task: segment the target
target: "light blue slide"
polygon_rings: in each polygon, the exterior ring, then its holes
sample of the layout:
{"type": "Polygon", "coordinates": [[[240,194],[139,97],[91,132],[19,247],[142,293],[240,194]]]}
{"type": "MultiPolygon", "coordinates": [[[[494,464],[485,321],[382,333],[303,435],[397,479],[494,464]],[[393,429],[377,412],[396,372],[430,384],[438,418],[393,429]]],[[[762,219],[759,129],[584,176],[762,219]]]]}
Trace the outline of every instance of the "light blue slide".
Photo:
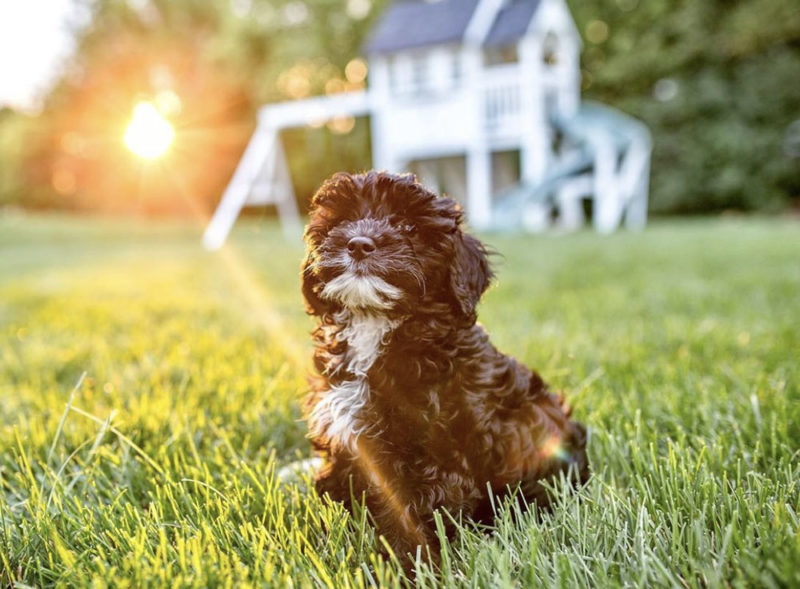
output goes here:
{"type": "Polygon", "coordinates": [[[565,144],[571,146],[552,165],[543,178],[534,184],[522,182],[494,198],[492,229],[506,231],[520,228],[525,208],[534,202],[551,208],[556,205],[556,193],[565,182],[585,174],[595,174],[599,153],[605,148],[612,148],[617,157],[612,165],[618,172],[622,167],[621,162],[634,146],[645,149],[648,155],[651,148],[651,137],[648,128],[640,121],[618,110],[596,103],[582,102],[576,115],[567,119],[553,117],[550,122],[554,130],[562,134],[565,144]]]}

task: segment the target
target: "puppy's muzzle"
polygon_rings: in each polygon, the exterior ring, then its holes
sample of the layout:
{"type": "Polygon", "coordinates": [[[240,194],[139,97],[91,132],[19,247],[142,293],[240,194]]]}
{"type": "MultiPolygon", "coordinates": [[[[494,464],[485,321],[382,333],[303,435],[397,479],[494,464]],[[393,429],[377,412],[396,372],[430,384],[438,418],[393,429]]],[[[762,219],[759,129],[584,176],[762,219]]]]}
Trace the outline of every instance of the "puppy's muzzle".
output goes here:
{"type": "Polygon", "coordinates": [[[373,239],[365,236],[356,236],[349,240],[347,246],[349,252],[352,258],[356,260],[362,260],[376,251],[377,247],[373,239]]]}

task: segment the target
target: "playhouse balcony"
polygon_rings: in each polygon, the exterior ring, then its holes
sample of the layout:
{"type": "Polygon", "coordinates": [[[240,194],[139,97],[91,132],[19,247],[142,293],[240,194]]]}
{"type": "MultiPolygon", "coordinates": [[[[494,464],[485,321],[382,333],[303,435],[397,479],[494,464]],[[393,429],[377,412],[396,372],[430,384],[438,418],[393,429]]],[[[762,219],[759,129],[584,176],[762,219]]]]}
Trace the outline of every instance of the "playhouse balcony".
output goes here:
{"type": "Polygon", "coordinates": [[[387,137],[392,137],[392,149],[401,159],[406,161],[465,153],[473,146],[487,145],[493,148],[513,148],[522,142],[524,133],[536,132],[531,126],[543,118],[535,115],[542,106],[526,85],[517,63],[484,68],[473,83],[464,83],[444,89],[410,87],[391,94],[381,110],[386,113],[381,124],[387,137]]]}
{"type": "Polygon", "coordinates": [[[380,119],[386,136],[392,138],[392,150],[405,160],[430,158],[461,153],[472,143],[478,130],[475,115],[476,107],[473,93],[466,88],[461,87],[438,93],[417,91],[413,93],[394,95],[382,110],[387,114],[380,119]]]}
{"type": "Polygon", "coordinates": [[[518,64],[508,64],[487,68],[483,73],[483,81],[479,87],[482,116],[483,132],[490,142],[517,141],[524,126],[523,116],[531,101],[523,101],[523,90],[521,82],[520,68],[518,64]]]}

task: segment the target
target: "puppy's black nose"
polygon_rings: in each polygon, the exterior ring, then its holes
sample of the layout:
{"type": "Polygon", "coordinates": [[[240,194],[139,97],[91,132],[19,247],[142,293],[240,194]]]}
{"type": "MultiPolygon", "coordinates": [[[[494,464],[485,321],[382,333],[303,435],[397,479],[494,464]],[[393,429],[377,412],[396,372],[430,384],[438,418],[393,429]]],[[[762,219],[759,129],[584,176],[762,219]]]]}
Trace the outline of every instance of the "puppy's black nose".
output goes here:
{"type": "Polygon", "coordinates": [[[352,257],[357,260],[360,260],[366,257],[376,250],[376,244],[371,238],[363,236],[358,236],[349,240],[348,245],[348,249],[352,257]]]}

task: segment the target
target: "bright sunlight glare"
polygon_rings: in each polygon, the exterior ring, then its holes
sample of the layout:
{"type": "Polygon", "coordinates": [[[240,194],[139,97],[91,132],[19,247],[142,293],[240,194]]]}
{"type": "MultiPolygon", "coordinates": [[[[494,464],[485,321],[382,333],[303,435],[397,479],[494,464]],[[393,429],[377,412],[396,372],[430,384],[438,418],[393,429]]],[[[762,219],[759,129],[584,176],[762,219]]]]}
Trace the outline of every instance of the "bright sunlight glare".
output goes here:
{"type": "Polygon", "coordinates": [[[171,124],[158,110],[154,105],[148,102],[140,102],[135,106],[132,118],[125,131],[124,140],[125,144],[134,154],[146,159],[156,159],[165,153],[174,139],[174,131],[171,124]]]}

